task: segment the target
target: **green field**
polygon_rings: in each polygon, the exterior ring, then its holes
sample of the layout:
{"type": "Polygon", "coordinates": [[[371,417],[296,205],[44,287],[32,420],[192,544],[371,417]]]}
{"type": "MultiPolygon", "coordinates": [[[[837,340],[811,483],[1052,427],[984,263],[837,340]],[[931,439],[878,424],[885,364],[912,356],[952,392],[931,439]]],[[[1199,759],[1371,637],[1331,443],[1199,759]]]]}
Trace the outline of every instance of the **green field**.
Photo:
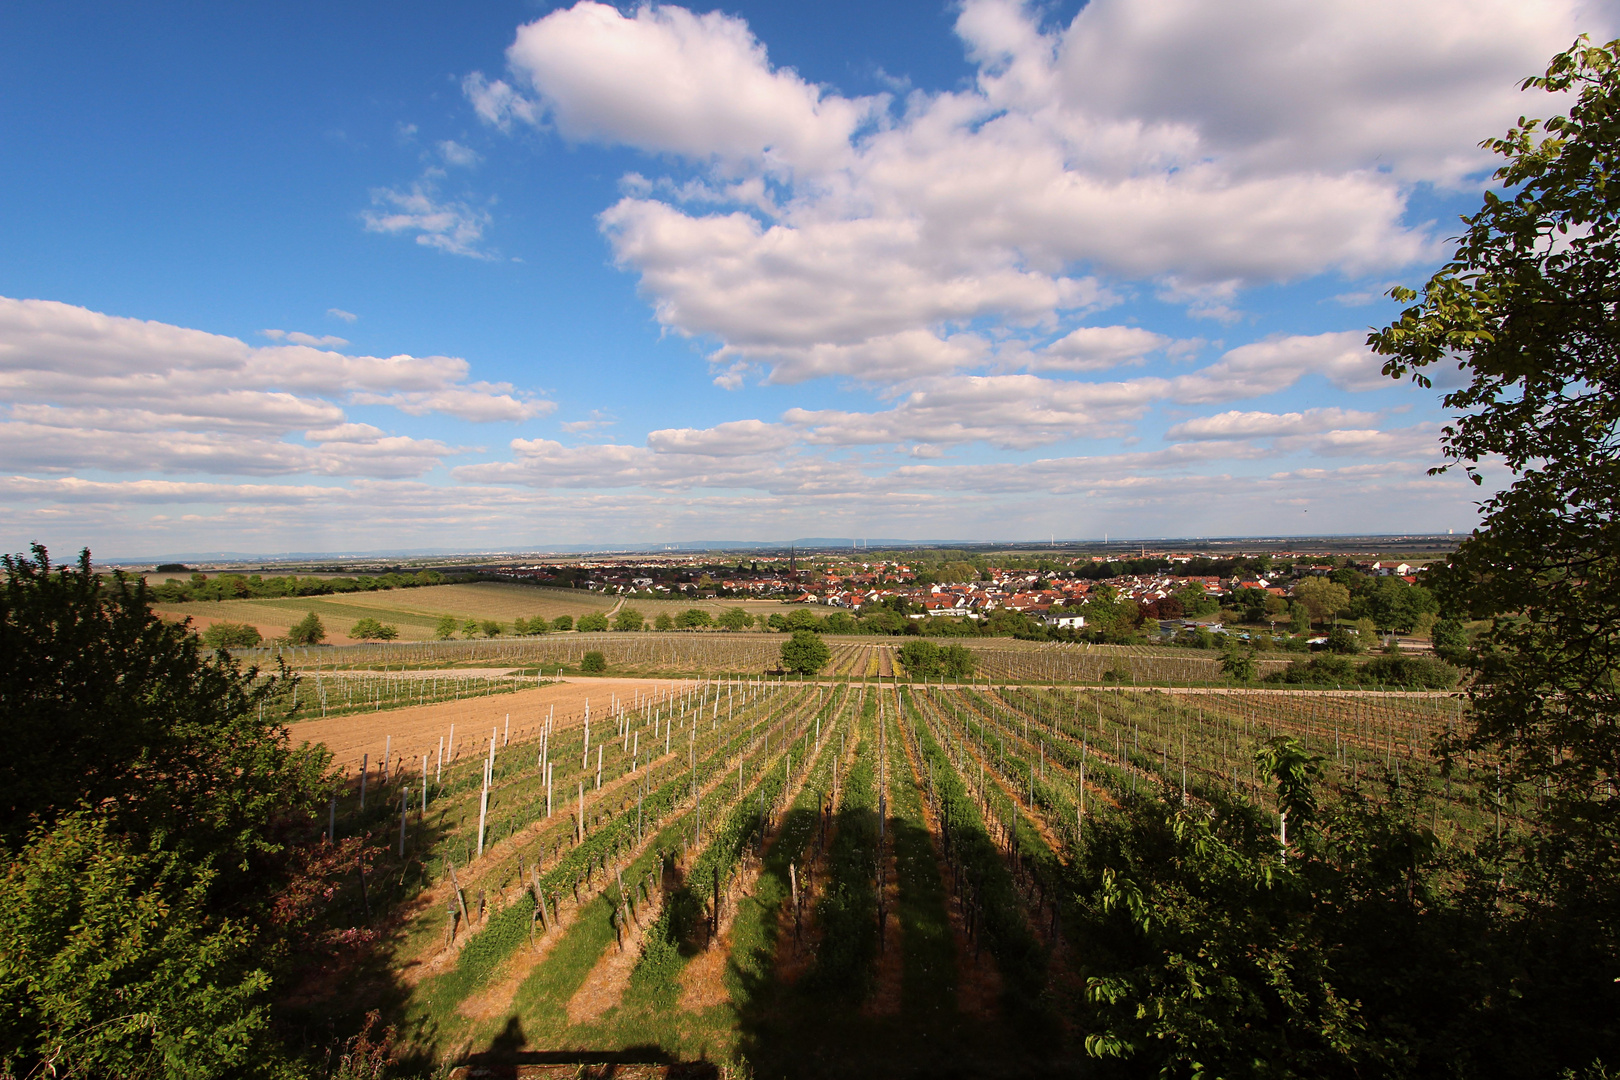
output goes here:
{"type": "Polygon", "coordinates": [[[160,605],[154,609],[168,619],[191,617],[200,625],[214,621],[244,622],[257,626],[268,637],[278,636],[310,610],[321,617],[331,639],[340,639],[360,618],[371,617],[398,627],[402,641],[430,639],[441,616],[448,614],[460,619],[495,620],[508,629],[516,618],[551,620],[566,614],[576,619],[589,612],[610,610],[615,598],[580,591],[488,582],[300,598],[238,600],[160,605]]]}

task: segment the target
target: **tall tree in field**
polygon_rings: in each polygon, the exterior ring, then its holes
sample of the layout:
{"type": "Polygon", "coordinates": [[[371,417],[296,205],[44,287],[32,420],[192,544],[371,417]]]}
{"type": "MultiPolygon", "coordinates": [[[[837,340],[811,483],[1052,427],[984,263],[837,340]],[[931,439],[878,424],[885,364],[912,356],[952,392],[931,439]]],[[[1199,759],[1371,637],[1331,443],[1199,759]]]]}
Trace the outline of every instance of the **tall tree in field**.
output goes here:
{"type": "Polygon", "coordinates": [[[1534,952],[1544,981],[1536,995],[1552,1023],[1608,1032],[1611,1055],[1620,1006],[1620,679],[1620,208],[1620,41],[1593,47],[1583,39],[1524,87],[1576,96],[1567,116],[1522,121],[1504,137],[1483,144],[1506,159],[1496,176],[1502,185],[1470,219],[1453,257],[1419,292],[1395,289],[1395,298],[1414,303],[1368,343],[1387,359],[1385,374],[1429,385],[1428,369],[1455,363],[1466,382],[1443,398],[1457,418],[1442,431],[1447,464],[1482,484],[1492,462],[1506,466],[1511,482],[1481,503],[1482,524],[1431,577],[1446,611],[1491,621],[1471,651],[1473,726],[1454,750],[1483,751],[1503,763],[1504,783],[1521,794],[1538,827],[1523,853],[1526,876],[1516,902],[1539,919],[1546,935],[1534,952]]]}
{"type": "Polygon", "coordinates": [[[830,660],[830,650],[818,634],[812,631],[800,629],[793,631],[791,637],[782,643],[780,651],[781,663],[785,669],[805,675],[812,675],[820,671],[830,660]]]}

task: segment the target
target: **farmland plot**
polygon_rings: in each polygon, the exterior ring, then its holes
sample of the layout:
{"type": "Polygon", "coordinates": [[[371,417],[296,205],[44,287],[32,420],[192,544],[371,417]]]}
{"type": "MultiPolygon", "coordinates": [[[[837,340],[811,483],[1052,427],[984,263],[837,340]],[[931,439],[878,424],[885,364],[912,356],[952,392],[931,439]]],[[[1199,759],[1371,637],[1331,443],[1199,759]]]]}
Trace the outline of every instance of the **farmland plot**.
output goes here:
{"type": "MultiPolygon", "coordinates": [[[[1377,794],[1393,778],[1426,783],[1435,741],[1463,722],[1457,700],[1440,695],[1188,688],[1158,690],[1042,683],[1029,674],[1083,670],[1069,650],[1003,648],[1005,677],[958,686],[855,682],[858,675],[894,672],[893,645],[835,639],[828,678],[806,681],[736,671],[773,663],[781,635],[609,634],[313,652],[328,702],[350,678],[400,686],[447,676],[413,664],[515,664],[524,675],[479,677],[526,686],[517,692],[379,712],[376,708],[309,724],[372,725],[364,786],[357,770],[332,809],[339,839],[362,832],[387,850],[364,865],[371,894],[361,897],[358,876],[333,902],[393,911],[382,955],[398,983],[398,1016],[427,1058],[489,1069],[556,1060],[623,1061],[626,1054],[735,1063],[760,1075],[807,1076],[936,1072],[1067,1073],[1084,1066],[1084,917],[1073,898],[1087,822],[1149,795],[1197,808],[1233,798],[1274,813],[1274,797],[1254,766],[1254,751],[1273,735],[1292,734],[1323,759],[1324,789],[1377,794]],[[585,647],[601,648],[614,671],[720,671],[656,684],[608,678],[534,688],[535,671],[576,661],[585,647]],[[422,725],[403,735],[405,718],[467,708],[454,733],[422,725]],[[398,740],[376,749],[376,737],[391,723],[398,740]]],[[[1485,761],[1462,761],[1433,811],[1436,835],[1468,842],[1517,824],[1485,761]]],[[[1108,664],[1201,661],[1178,652],[1102,653],[1108,664]]]]}

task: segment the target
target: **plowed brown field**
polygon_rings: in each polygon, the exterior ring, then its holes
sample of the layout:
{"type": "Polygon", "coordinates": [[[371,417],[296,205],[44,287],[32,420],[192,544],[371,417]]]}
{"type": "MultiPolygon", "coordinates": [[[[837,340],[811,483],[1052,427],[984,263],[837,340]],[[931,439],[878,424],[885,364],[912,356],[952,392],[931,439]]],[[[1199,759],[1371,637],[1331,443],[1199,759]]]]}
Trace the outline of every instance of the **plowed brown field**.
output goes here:
{"type": "Polygon", "coordinates": [[[501,738],[509,715],[511,743],[533,738],[553,708],[555,730],[581,724],[588,701],[596,720],[607,725],[615,694],[620,702],[633,702],[638,692],[644,698],[691,685],[690,681],[610,678],[558,682],[536,689],[391,710],[299,722],[291,727],[293,743],[322,743],[334,754],[334,763],[346,769],[359,765],[364,754],[376,766],[388,746],[393,757],[419,763],[427,753],[431,769],[435,765],[441,737],[446,738],[445,761],[484,750],[492,730],[501,738]],[[447,742],[453,724],[455,744],[447,742]]]}

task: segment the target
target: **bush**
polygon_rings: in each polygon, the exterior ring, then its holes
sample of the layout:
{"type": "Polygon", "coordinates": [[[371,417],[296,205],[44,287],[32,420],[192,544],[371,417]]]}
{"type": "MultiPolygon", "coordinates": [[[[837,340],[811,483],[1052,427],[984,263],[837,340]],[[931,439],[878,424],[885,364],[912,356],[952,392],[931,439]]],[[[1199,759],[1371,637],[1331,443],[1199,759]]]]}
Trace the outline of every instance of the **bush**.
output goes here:
{"type": "Polygon", "coordinates": [[[724,629],[732,631],[739,631],[751,629],[755,621],[753,615],[745,609],[738,607],[733,607],[725,610],[721,615],[718,621],[719,625],[724,629]]]}
{"type": "Polygon", "coordinates": [[[614,618],[614,629],[621,631],[639,631],[643,629],[645,622],[644,615],[638,610],[628,606],[621,609],[614,618]]]}
{"type": "Polygon", "coordinates": [[[370,617],[365,617],[356,622],[349,632],[350,637],[359,640],[395,640],[398,636],[398,630],[396,626],[380,623],[377,619],[370,617]]]}
{"type": "Polygon", "coordinates": [[[698,629],[707,628],[713,625],[713,619],[706,610],[699,608],[690,608],[681,612],[675,619],[675,627],[682,629],[698,629]]]}
{"type": "Polygon", "coordinates": [[[221,622],[216,623],[204,630],[200,636],[204,644],[214,649],[245,648],[258,646],[262,641],[262,636],[259,630],[252,624],[221,622]]]}
{"type": "Polygon", "coordinates": [[[1456,685],[1460,672],[1445,661],[1425,656],[1383,655],[1370,660],[1360,668],[1360,679],[1365,683],[1418,687],[1433,689],[1450,689],[1456,685]]]}
{"type": "Polygon", "coordinates": [[[961,679],[970,676],[974,670],[975,658],[971,651],[959,645],[938,646],[924,638],[909,643],[899,650],[898,656],[908,676],[923,679],[942,677],[961,679]]]}
{"type": "Polygon", "coordinates": [[[287,636],[288,643],[297,646],[317,645],[325,640],[326,634],[323,624],[318,615],[312,611],[289,629],[287,636]]]}
{"type": "Polygon", "coordinates": [[[1327,636],[1327,648],[1329,652],[1342,655],[1359,653],[1362,649],[1362,643],[1356,634],[1342,627],[1334,627],[1327,636]]]}
{"type": "Polygon", "coordinates": [[[1439,619],[1431,628],[1431,645],[1438,656],[1454,663],[1459,662],[1466,657],[1469,643],[1467,634],[1461,622],[1455,619],[1439,619]]]}
{"type": "Polygon", "coordinates": [[[1284,669],[1266,676],[1265,681],[1269,683],[1304,684],[1343,684],[1356,682],[1356,670],[1352,663],[1342,655],[1320,654],[1307,661],[1294,661],[1284,669]]]}
{"type": "Polygon", "coordinates": [[[588,673],[598,673],[606,671],[607,663],[603,653],[599,651],[592,650],[585,653],[580,666],[580,671],[588,673]]]}
{"type": "Polygon", "coordinates": [[[555,618],[552,622],[553,629],[560,632],[566,631],[570,631],[574,629],[574,621],[571,615],[562,615],[555,618]]]}
{"type": "Polygon", "coordinates": [[[1222,673],[1233,680],[1246,683],[1251,681],[1255,678],[1257,667],[1254,655],[1251,651],[1234,649],[1223,656],[1221,663],[1222,673]]]}
{"type": "Polygon", "coordinates": [[[603,632],[609,630],[609,621],[604,613],[598,612],[591,612],[581,617],[575,625],[579,632],[603,632]]]}
{"type": "Polygon", "coordinates": [[[673,629],[674,625],[673,619],[666,611],[658,615],[654,622],[655,629],[659,631],[669,631],[673,629]]]}

